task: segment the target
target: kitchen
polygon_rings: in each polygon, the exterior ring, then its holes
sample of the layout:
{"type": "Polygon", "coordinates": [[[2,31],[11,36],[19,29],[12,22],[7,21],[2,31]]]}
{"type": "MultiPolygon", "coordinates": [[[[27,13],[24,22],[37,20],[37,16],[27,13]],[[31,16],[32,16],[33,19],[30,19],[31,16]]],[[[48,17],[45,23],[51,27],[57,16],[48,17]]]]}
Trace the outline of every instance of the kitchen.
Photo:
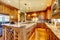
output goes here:
{"type": "Polygon", "coordinates": [[[59,0],[43,0],[45,1],[39,0],[34,0],[36,1],[32,0],[0,0],[0,17],[1,25],[0,23],[1,27],[0,32],[1,40],[60,40],[60,36],[58,35],[60,35],[59,28],[60,28],[59,23],[59,18],[60,18],[59,14],[60,10],[59,12],[59,6],[58,5],[60,4],[56,4],[60,2],[59,0]]]}

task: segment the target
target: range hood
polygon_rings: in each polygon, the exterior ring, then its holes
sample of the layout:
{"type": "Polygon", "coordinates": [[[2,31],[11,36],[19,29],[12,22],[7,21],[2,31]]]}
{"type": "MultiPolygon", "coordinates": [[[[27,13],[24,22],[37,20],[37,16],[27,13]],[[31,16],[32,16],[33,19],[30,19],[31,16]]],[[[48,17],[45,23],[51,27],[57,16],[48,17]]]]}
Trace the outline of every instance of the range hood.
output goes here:
{"type": "Polygon", "coordinates": [[[52,18],[60,18],[60,0],[56,0],[56,2],[55,0],[51,8],[52,10],[52,18]]]}

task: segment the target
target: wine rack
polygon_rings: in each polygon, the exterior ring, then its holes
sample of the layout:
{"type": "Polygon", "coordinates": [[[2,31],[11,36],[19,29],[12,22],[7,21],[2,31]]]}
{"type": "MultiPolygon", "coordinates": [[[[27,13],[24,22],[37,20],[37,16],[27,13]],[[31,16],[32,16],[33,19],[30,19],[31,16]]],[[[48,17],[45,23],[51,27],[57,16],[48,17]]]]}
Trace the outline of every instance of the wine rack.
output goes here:
{"type": "Polygon", "coordinates": [[[25,31],[24,27],[19,28],[11,27],[3,26],[3,40],[27,40],[26,37],[25,31]]]}

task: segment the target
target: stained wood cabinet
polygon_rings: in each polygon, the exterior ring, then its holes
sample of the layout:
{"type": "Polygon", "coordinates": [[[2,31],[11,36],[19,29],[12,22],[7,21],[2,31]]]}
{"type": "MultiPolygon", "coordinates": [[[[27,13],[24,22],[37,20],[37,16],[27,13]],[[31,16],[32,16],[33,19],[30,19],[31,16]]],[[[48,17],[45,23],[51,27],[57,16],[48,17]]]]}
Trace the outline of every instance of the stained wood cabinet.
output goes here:
{"type": "Polygon", "coordinates": [[[3,6],[3,12],[6,14],[10,14],[10,8],[6,6],[3,6]]]}
{"type": "Polygon", "coordinates": [[[52,30],[48,28],[46,29],[49,37],[48,36],[48,40],[60,40],[52,31],[52,30]]]}
{"type": "Polygon", "coordinates": [[[3,40],[25,40],[26,39],[24,27],[18,27],[20,28],[16,27],[8,26],[3,26],[2,29],[3,33],[2,37],[3,35],[3,40]]]}
{"type": "Polygon", "coordinates": [[[0,2],[0,13],[4,12],[3,11],[3,6],[0,2]]]}
{"type": "Polygon", "coordinates": [[[16,22],[18,19],[18,9],[15,8],[4,4],[0,3],[0,13],[5,14],[7,14],[14,17],[13,18],[16,22]]]}
{"type": "Polygon", "coordinates": [[[10,12],[10,16],[13,16],[13,19],[17,21],[18,19],[18,10],[16,9],[11,9],[10,12]]]}
{"type": "Polygon", "coordinates": [[[35,32],[35,26],[37,25],[34,25],[32,26],[27,29],[26,28],[27,40],[31,37],[33,32],[35,32]]]}
{"type": "Polygon", "coordinates": [[[17,21],[18,17],[18,10],[14,9],[14,13],[13,16],[14,14],[14,19],[16,19],[17,21]]]}
{"type": "Polygon", "coordinates": [[[47,19],[51,19],[52,15],[52,12],[50,6],[48,9],[47,7],[46,18],[47,19]]]}
{"type": "Polygon", "coordinates": [[[9,14],[10,12],[10,8],[0,3],[0,13],[5,14],[9,14]]]}

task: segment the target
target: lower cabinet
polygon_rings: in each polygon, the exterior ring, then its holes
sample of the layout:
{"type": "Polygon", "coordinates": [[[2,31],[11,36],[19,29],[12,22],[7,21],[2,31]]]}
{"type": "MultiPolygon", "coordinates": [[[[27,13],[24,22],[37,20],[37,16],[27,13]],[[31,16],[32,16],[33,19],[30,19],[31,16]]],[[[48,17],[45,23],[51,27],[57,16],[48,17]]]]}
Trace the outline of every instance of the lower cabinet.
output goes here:
{"type": "Polygon", "coordinates": [[[48,40],[60,40],[52,31],[52,30],[48,28],[47,30],[48,34],[49,35],[48,40]]]}
{"type": "Polygon", "coordinates": [[[3,30],[2,28],[3,33],[2,38],[3,36],[3,40],[27,40],[25,34],[26,36],[25,31],[24,27],[19,27],[21,28],[9,26],[3,26],[3,30]]]}
{"type": "Polygon", "coordinates": [[[33,26],[27,29],[26,28],[27,40],[29,40],[29,39],[32,35],[35,29],[35,28],[34,24],[33,26]]]}

